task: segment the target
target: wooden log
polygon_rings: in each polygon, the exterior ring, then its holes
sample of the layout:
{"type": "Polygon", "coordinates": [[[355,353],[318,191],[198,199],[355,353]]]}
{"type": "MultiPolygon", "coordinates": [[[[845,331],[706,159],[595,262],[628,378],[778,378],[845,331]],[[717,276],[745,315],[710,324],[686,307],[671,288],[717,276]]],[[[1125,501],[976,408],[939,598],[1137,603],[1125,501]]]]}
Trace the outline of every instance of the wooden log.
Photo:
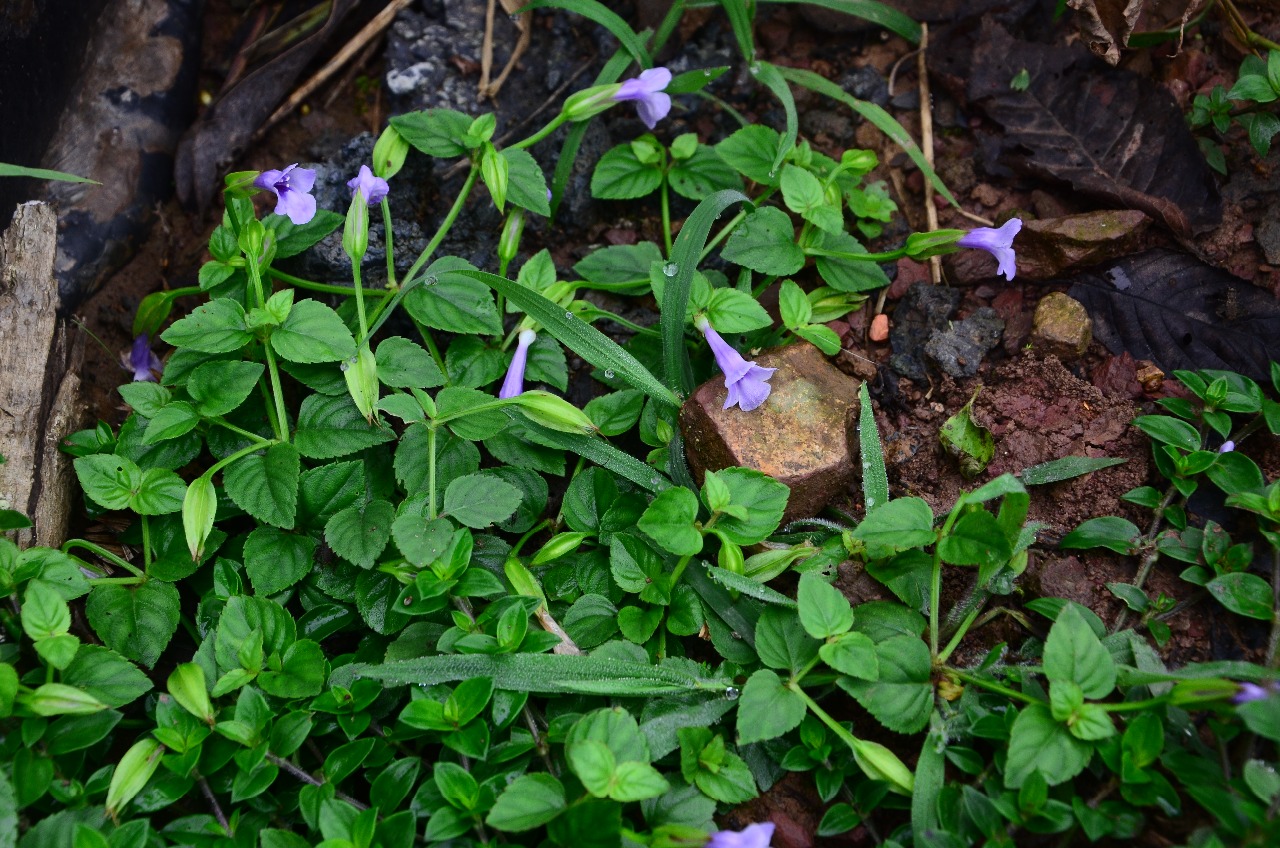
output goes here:
{"type": "Polygon", "coordinates": [[[83,334],[70,334],[67,320],[59,314],[60,302],[54,268],[58,219],[46,203],[31,202],[19,205],[8,228],[0,238],[0,454],[7,460],[0,467],[0,502],[31,517],[34,528],[18,532],[18,545],[60,546],[65,540],[73,491],[71,458],[57,449],[61,440],[83,425],[86,409],[81,393],[80,369],[83,359],[83,334]]]}

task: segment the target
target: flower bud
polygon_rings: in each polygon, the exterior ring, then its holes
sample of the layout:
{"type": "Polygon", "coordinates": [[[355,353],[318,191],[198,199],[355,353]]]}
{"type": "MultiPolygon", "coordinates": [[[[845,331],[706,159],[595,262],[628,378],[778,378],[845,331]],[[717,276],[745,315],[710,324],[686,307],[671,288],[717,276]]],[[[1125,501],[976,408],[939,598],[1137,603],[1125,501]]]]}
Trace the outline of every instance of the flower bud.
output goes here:
{"type": "Polygon", "coordinates": [[[489,190],[495,205],[500,213],[504,210],[508,187],[509,169],[509,164],[507,159],[498,153],[491,143],[485,141],[483,150],[480,160],[480,171],[482,179],[489,190]]]}
{"type": "Polygon", "coordinates": [[[368,207],[364,197],[357,193],[352,199],[346,218],[343,234],[342,243],[344,251],[353,262],[359,262],[364,256],[368,248],[368,238],[369,222],[368,207]]]}
{"type": "Polygon", "coordinates": [[[868,173],[878,165],[878,159],[874,151],[859,149],[845,150],[841,157],[841,167],[859,174],[868,173]]]}
{"type": "Polygon", "coordinates": [[[366,341],[360,348],[355,358],[344,363],[344,376],[351,396],[357,407],[371,424],[374,417],[373,411],[378,402],[380,393],[376,367],[376,360],[366,341]]]}
{"type": "Polygon", "coordinates": [[[556,535],[546,542],[534,557],[531,563],[534,566],[539,566],[575,551],[590,534],[579,532],[563,532],[556,535]]]}
{"type": "Polygon", "coordinates": [[[957,229],[947,229],[930,232],[914,233],[908,237],[905,247],[907,256],[913,259],[920,260],[935,256],[959,251],[958,241],[965,235],[965,231],[957,229]]]}
{"type": "Polygon", "coordinates": [[[521,596],[538,598],[545,604],[545,595],[537,579],[518,558],[513,557],[507,559],[504,564],[504,572],[514,591],[521,596]]]}
{"type": "Polygon", "coordinates": [[[127,804],[141,791],[160,765],[161,757],[165,750],[163,746],[153,738],[147,737],[136,742],[123,756],[113,772],[106,799],[106,812],[114,820],[123,806],[127,804]]]}
{"type": "Polygon", "coordinates": [[[217,498],[208,473],[193,480],[188,487],[182,507],[182,518],[185,536],[193,561],[200,559],[203,554],[204,545],[212,529],[217,507],[217,498]]]}
{"type": "Polygon", "coordinates": [[[524,209],[515,206],[507,217],[501,232],[497,248],[497,252],[500,262],[507,265],[516,257],[525,223],[524,209]]]}
{"type": "Polygon", "coordinates": [[[92,695],[76,687],[59,683],[45,683],[29,693],[18,693],[15,702],[39,716],[86,715],[106,710],[107,706],[92,695]]]}
{"type": "Polygon", "coordinates": [[[567,98],[562,109],[562,114],[570,121],[576,122],[588,119],[607,110],[618,102],[613,98],[623,87],[617,83],[592,87],[576,93],[567,98]]]}
{"type": "Polygon", "coordinates": [[[1229,390],[1229,386],[1225,378],[1217,378],[1210,383],[1205,392],[1203,399],[1206,405],[1215,408],[1219,406],[1226,401],[1229,390]]]}
{"type": "Polygon", "coordinates": [[[532,420],[552,429],[568,433],[593,434],[597,432],[596,426],[584,412],[562,398],[540,390],[531,390],[509,399],[510,403],[518,405],[523,413],[532,420]]]}
{"type": "Polygon", "coordinates": [[[404,165],[410,146],[408,142],[398,132],[393,126],[388,126],[380,136],[375,144],[372,155],[374,174],[380,178],[389,179],[399,172],[404,165]]]}
{"type": "Polygon", "coordinates": [[[721,548],[718,555],[718,563],[721,568],[739,575],[745,574],[745,560],[741,546],[721,537],[721,548]]]}
{"type": "Polygon", "coordinates": [[[266,231],[264,225],[256,219],[251,219],[245,223],[238,236],[238,243],[240,248],[247,256],[256,261],[261,259],[266,238],[266,231]]]}
{"type": "Polygon", "coordinates": [[[883,780],[890,784],[892,790],[904,795],[910,796],[914,786],[914,776],[897,755],[881,744],[864,740],[850,739],[850,745],[853,751],[855,761],[865,774],[872,779],[883,780]]]}
{"type": "Polygon", "coordinates": [[[206,680],[202,669],[197,663],[186,663],[177,666],[167,680],[167,689],[180,706],[193,715],[212,726],[215,721],[215,713],[208,695],[206,680]]]}

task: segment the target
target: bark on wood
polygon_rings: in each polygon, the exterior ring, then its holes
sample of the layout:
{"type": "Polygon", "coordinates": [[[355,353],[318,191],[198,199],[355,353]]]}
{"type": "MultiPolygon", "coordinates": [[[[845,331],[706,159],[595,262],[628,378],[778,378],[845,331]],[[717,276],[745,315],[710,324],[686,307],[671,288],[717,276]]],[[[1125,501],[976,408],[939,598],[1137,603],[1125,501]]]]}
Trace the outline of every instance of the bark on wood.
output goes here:
{"type": "Polygon", "coordinates": [[[58,450],[59,441],[81,426],[85,413],[79,373],[83,355],[83,335],[69,333],[66,320],[58,315],[60,303],[54,272],[57,220],[48,204],[33,202],[18,206],[10,226],[0,237],[0,453],[6,460],[0,467],[0,502],[31,517],[35,527],[18,533],[18,543],[24,547],[33,544],[58,546],[65,540],[72,493],[72,459],[58,450]]]}

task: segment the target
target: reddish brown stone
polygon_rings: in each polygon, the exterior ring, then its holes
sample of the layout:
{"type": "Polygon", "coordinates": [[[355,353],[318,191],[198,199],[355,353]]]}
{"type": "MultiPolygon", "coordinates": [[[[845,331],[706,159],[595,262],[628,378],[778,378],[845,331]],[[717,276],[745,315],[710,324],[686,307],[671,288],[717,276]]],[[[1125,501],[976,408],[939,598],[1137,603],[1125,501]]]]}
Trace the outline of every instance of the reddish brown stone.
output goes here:
{"type": "Polygon", "coordinates": [[[792,489],[784,520],[816,515],[831,499],[858,479],[856,425],[860,382],[831,365],[821,352],[808,343],[798,343],[757,357],[757,365],[778,368],[771,380],[772,392],[764,405],[750,412],[722,408],[727,395],[721,375],[698,387],[681,409],[680,422],[691,468],[700,482],[706,471],[735,466],[755,468],[780,480],[792,489]]]}

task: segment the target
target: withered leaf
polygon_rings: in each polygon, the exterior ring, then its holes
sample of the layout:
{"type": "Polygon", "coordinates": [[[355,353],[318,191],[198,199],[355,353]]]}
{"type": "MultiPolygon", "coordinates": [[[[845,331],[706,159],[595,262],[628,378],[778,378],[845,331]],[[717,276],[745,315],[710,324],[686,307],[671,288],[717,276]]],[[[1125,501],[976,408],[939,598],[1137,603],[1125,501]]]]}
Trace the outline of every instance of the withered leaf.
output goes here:
{"type": "Polygon", "coordinates": [[[1126,351],[1135,359],[1151,359],[1167,372],[1176,369],[1230,369],[1259,380],[1268,379],[1270,359],[1280,360],[1280,305],[1270,293],[1186,254],[1165,250],[1154,250],[1131,256],[1104,268],[1072,278],[1069,294],[1084,304],[1094,322],[1094,336],[1116,355],[1126,351]]]}
{"type": "MultiPolygon", "coordinates": [[[[1184,236],[1214,227],[1222,217],[1221,199],[1213,175],[1191,135],[1172,95],[1147,78],[1102,64],[1082,48],[1032,43],[1016,39],[997,22],[985,19],[971,42],[972,70],[965,88],[966,97],[1005,129],[995,141],[1000,163],[1030,174],[1057,180],[1115,205],[1142,210],[1184,236]],[[1009,82],[1025,67],[1031,82],[1024,91],[1012,89],[1009,82]]],[[[947,47],[963,48],[964,37],[961,33],[947,47]]]]}
{"type": "Polygon", "coordinates": [[[1119,63],[1121,47],[1127,45],[1129,36],[1133,31],[1144,4],[1144,0],[1067,0],[1067,5],[1079,13],[1076,18],[1077,24],[1090,49],[1113,66],[1119,63]]]}

